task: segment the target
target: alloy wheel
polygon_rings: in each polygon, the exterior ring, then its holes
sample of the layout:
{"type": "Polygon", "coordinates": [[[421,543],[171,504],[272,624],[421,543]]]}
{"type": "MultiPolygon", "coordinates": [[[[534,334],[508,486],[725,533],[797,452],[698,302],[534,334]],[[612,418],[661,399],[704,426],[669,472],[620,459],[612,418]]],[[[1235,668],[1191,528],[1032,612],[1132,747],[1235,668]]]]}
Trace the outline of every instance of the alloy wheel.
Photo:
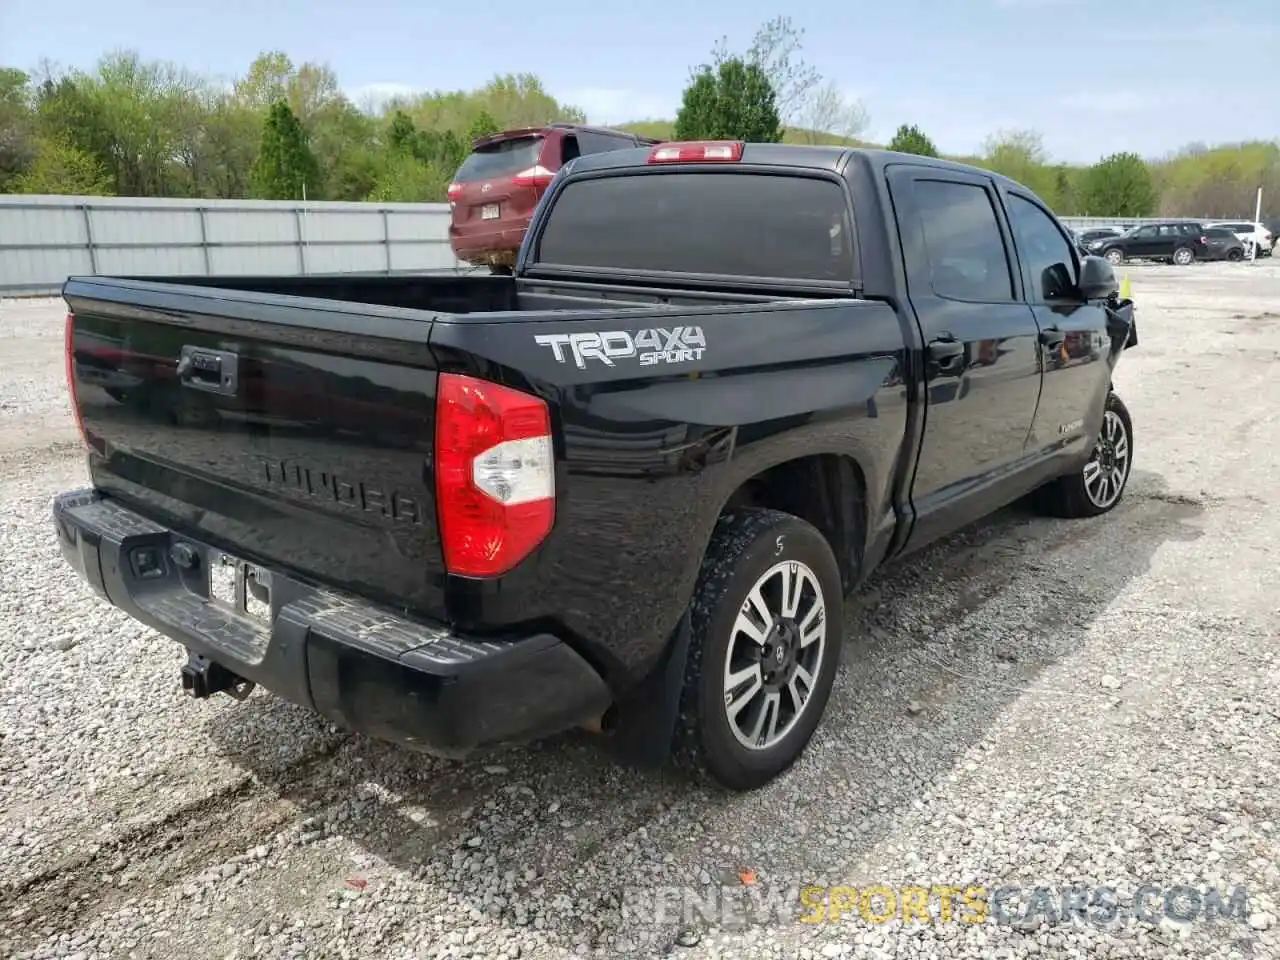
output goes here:
{"type": "Polygon", "coordinates": [[[725,713],[731,730],[741,745],[753,750],[766,750],[781,741],[794,727],[811,700],[823,662],[827,619],[823,593],[816,573],[803,562],[789,560],[775,564],[754,583],[734,622],[726,653],[723,677],[725,713]]]}
{"type": "Polygon", "coordinates": [[[1129,439],[1123,421],[1115,411],[1107,410],[1094,452],[1084,468],[1083,477],[1086,494],[1094,505],[1100,509],[1107,509],[1117,501],[1125,485],[1130,467],[1130,454],[1129,439]]]}

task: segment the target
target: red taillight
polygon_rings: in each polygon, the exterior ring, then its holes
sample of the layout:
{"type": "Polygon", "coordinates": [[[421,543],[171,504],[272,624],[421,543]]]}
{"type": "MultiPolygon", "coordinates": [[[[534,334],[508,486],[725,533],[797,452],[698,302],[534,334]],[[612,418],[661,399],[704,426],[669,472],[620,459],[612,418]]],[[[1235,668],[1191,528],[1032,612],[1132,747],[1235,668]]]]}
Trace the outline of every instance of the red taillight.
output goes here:
{"type": "Polygon", "coordinates": [[[1207,236],[1201,236],[1198,242],[1202,245],[1207,245],[1207,236]]]}
{"type": "Polygon", "coordinates": [[[461,196],[463,189],[462,185],[458,183],[451,183],[447,189],[447,197],[449,201],[456,202],[461,196]]]}
{"type": "Polygon", "coordinates": [[[512,177],[512,183],[516,186],[531,186],[537,188],[546,188],[554,178],[555,174],[541,165],[535,166],[519,172],[512,177]]]}
{"type": "Polygon", "coordinates": [[[435,482],[440,533],[446,569],[450,574],[473,577],[491,577],[506,573],[523,560],[551,531],[555,514],[554,461],[548,405],[543,400],[513,389],[463,375],[441,373],[437,386],[435,448],[435,482]]]}
{"type": "Polygon", "coordinates": [[[77,383],[74,348],[74,329],[75,321],[74,314],[69,312],[66,317],[65,324],[64,340],[65,372],[72,411],[80,438],[85,447],[89,447],[88,437],[84,427],[78,397],[77,383]]]}
{"type": "Polygon", "coordinates": [[[743,142],[733,141],[691,141],[659,144],[652,149],[648,159],[648,163],[724,162],[735,162],[741,159],[744,146],[743,142]]]}

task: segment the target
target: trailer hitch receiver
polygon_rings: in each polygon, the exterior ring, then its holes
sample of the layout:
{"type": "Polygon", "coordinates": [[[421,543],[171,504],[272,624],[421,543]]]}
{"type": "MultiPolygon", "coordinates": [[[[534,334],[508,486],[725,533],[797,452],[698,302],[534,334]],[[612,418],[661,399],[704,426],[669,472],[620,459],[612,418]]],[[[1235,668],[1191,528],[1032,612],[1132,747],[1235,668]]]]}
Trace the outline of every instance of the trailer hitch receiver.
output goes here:
{"type": "Polygon", "coordinates": [[[254,683],[239,676],[217,663],[199,654],[189,653],[188,663],[181,668],[181,682],[184,693],[195,699],[204,699],[222,691],[238,701],[246,699],[255,687],[254,683]]]}

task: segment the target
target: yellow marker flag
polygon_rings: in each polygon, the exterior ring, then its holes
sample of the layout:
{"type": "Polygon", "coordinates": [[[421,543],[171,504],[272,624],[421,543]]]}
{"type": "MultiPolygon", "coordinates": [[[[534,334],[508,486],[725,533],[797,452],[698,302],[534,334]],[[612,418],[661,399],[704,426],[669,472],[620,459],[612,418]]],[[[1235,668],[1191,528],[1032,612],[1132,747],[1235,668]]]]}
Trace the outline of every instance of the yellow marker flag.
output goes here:
{"type": "Polygon", "coordinates": [[[1129,278],[1127,273],[1123,276],[1119,291],[1120,298],[1126,300],[1131,299],[1131,291],[1129,278]]]}

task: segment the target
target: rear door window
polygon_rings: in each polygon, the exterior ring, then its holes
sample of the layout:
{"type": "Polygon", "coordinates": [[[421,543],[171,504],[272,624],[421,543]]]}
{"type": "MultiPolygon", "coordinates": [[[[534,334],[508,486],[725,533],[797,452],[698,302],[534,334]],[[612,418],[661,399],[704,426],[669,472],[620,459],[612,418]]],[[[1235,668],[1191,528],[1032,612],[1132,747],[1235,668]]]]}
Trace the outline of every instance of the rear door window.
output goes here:
{"type": "Polygon", "coordinates": [[[475,151],[465,160],[454,178],[455,182],[464,182],[495,179],[511,176],[538,164],[543,140],[541,135],[508,139],[485,145],[475,151]]]}
{"type": "Polygon", "coordinates": [[[854,274],[851,228],[843,189],[835,181],[806,176],[713,171],[704,173],[664,172],[598,177],[569,183],[556,199],[538,243],[535,260],[541,264],[620,271],[638,271],[768,279],[853,282],[854,274]]]}

